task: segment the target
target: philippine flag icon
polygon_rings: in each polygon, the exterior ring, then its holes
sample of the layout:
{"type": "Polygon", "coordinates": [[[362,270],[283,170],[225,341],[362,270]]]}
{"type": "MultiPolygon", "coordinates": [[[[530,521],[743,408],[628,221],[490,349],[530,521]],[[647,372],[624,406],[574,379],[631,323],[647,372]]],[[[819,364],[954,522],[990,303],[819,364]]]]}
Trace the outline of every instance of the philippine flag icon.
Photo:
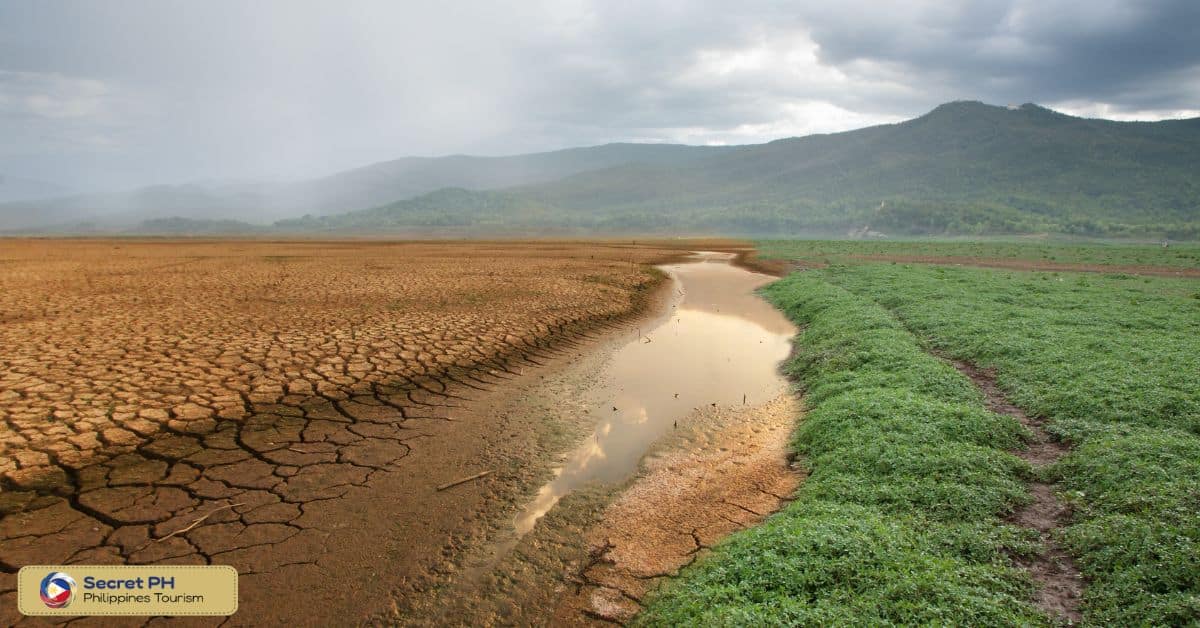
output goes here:
{"type": "Polygon", "coordinates": [[[76,583],[72,577],[62,572],[51,572],[41,581],[40,590],[40,598],[48,608],[55,609],[65,608],[70,604],[76,588],[76,583]]]}

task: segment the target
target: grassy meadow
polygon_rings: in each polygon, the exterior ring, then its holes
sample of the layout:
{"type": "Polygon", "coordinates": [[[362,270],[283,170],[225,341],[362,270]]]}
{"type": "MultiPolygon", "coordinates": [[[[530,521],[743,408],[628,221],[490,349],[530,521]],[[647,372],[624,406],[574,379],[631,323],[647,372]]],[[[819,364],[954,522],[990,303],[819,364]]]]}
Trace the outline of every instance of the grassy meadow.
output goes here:
{"type": "Polygon", "coordinates": [[[1200,269],[1200,242],[1172,243],[1164,249],[1161,244],[1091,241],[1080,243],[1063,240],[957,240],[945,239],[916,241],[881,240],[870,241],[854,240],[764,240],[757,243],[760,256],[765,259],[785,259],[808,263],[835,264],[891,257],[961,258],[963,262],[974,260],[1027,262],[1041,264],[1072,264],[1106,266],[1137,266],[1170,269],[1200,269]]]}
{"type": "Polygon", "coordinates": [[[1111,273],[1036,272],[857,261],[852,256],[874,249],[892,254],[1040,259],[1050,254],[1062,262],[1186,267],[1188,249],[1102,245],[1021,248],[1011,243],[770,243],[763,243],[764,257],[832,258],[827,268],[797,272],[765,289],[766,296],[802,327],[795,355],[786,367],[804,391],[808,412],[798,425],[793,445],[811,472],[793,502],[761,526],[732,536],[657,596],[641,620],[646,625],[680,624],[1052,624],[1032,603],[1033,582],[1013,563],[1012,556],[1039,551],[1031,531],[1005,524],[1004,516],[1028,500],[1024,483],[1035,471],[1008,452],[1020,447],[1025,429],[1010,418],[987,412],[974,385],[928,349],[996,370],[999,386],[1026,414],[1045,418],[1048,431],[1071,446],[1071,452],[1045,472],[1074,512],[1055,537],[1073,556],[1086,580],[1082,612],[1087,625],[1176,625],[1200,622],[1200,280],[1111,273]]]}

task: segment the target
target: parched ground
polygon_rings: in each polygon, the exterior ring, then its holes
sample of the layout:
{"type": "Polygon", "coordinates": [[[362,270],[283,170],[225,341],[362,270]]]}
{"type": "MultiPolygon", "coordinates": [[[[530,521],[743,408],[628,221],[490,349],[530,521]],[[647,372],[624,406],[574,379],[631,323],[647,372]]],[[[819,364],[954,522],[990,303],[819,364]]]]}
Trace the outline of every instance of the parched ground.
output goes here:
{"type": "Polygon", "coordinates": [[[584,534],[589,555],[567,576],[571,586],[560,592],[553,622],[559,625],[628,623],[642,609],[648,596],[709,550],[713,544],[733,532],[756,525],[787,502],[803,478],[789,464],[788,439],[801,412],[799,401],[789,390],[765,405],[744,410],[724,408],[703,411],[695,420],[694,434],[685,446],[668,447],[648,459],[639,478],[605,510],[600,520],[584,534]]]}
{"type": "Polygon", "coordinates": [[[557,349],[588,337],[588,331],[636,314],[656,279],[641,263],[667,260],[675,251],[626,243],[442,243],[71,240],[0,240],[0,608],[0,623],[14,623],[15,570],[26,563],[231,563],[243,574],[242,607],[234,623],[341,617],[346,608],[365,615],[364,599],[345,595],[356,587],[401,583],[453,552],[455,535],[478,521],[489,500],[516,490],[537,474],[521,466],[545,447],[541,426],[489,417],[485,401],[557,349]],[[309,582],[308,595],[281,606],[271,588],[276,578],[287,578],[289,591],[309,582]],[[485,469],[496,474],[442,493],[435,486],[485,469]]]}

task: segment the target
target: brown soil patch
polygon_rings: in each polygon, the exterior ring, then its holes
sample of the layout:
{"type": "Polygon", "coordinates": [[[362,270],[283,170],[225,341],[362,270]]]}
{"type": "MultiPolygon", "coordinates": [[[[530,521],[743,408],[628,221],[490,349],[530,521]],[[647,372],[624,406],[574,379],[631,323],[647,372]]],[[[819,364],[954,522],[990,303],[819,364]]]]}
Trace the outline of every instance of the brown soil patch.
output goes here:
{"type": "MultiPolygon", "coordinates": [[[[1028,485],[1034,502],[1014,512],[1010,519],[1012,523],[1037,531],[1044,548],[1041,554],[1032,558],[1019,558],[1017,562],[1028,571],[1039,586],[1038,605],[1047,613],[1072,623],[1077,623],[1082,619],[1079,608],[1084,584],[1081,574],[1071,558],[1054,539],[1053,532],[1068,524],[1071,511],[1055,494],[1053,485],[1042,481],[1033,481],[1028,485]]],[[[987,407],[993,412],[1014,417],[1030,430],[1034,437],[1026,449],[1014,453],[1038,469],[1055,462],[1069,451],[1063,443],[1052,440],[1040,421],[1032,418],[1010,403],[996,385],[995,373],[961,361],[951,361],[957,369],[972,379],[984,394],[987,407]]]]}
{"type": "Polygon", "coordinates": [[[1200,277],[1200,268],[1176,268],[1157,266],[1123,265],[1108,265],[1077,263],[1063,263],[1032,260],[967,257],[874,254],[872,255],[852,255],[847,257],[860,260],[943,265],[956,265],[1017,270],[1024,271],[1122,273],[1136,275],[1171,277],[1200,277]]]}
{"type": "Polygon", "coordinates": [[[592,333],[641,311],[656,280],[641,264],[669,260],[677,251],[628,243],[444,243],[193,241],[68,241],[6,240],[0,289],[0,519],[0,623],[13,623],[15,570],[29,563],[231,563],[242,575],[242,608],[232,623],[351,622],[373,611],[355,591],[406,590],[457,552],[457,540],[482,524],[494,502],[514,499],[540,478],[543,458],[560,449],[546,437],[548,426],[523,416],[494,417],[491,404],[561,350],[592,341],[592,333]],[[436,486],[487,469],[494,474],[442,492],[436,486]],[[280,588],[306,593],[278,604],[280,588]]]}
{"type": "Polygon", "coordinates": [[[605,511],[602,520],[585,535],[589,556],[568,578],[572,586],[555,610],[554,623],[578,624],[591,620],[624,623],[640,611],[646,595],[694,561],[719,540],[733,532],[754,525],[788,501],[802,478],[788,467],[787,441],[799,412],[797,400],[789,393],[761,407],[720,417],[721,427],[702,433],[687,447],[669,450],[647,459],[642,476],[605,511]]]}

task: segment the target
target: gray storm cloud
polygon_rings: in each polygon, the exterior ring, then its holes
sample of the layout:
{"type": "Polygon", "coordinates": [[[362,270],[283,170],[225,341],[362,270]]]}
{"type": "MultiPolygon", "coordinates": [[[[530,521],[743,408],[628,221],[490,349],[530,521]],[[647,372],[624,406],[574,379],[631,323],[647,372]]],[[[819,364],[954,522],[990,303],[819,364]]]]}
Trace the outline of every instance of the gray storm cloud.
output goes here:
{"type": "Polygon", "coordinates": [[[819,3],[654,1],[635,3],[568,1],[534,3],[252,2],[109,1],[104,3],[9,1],[0,8],[0,172],[90,188],[116,188],[156,182],[316,175],[397,156],[460,153],[505,154],[617,141],[744,143],[800,134],[842,130],[914,116],[948,99],[971,98],[997,103],[1034,101],[1082,114],[1130,119],[1194,115],[1200,100],[1200,48],[1192,43],[1200,22],[1200,5],[1193,0],[1154,2],[868,2],[857,0],[819,3]]]}

